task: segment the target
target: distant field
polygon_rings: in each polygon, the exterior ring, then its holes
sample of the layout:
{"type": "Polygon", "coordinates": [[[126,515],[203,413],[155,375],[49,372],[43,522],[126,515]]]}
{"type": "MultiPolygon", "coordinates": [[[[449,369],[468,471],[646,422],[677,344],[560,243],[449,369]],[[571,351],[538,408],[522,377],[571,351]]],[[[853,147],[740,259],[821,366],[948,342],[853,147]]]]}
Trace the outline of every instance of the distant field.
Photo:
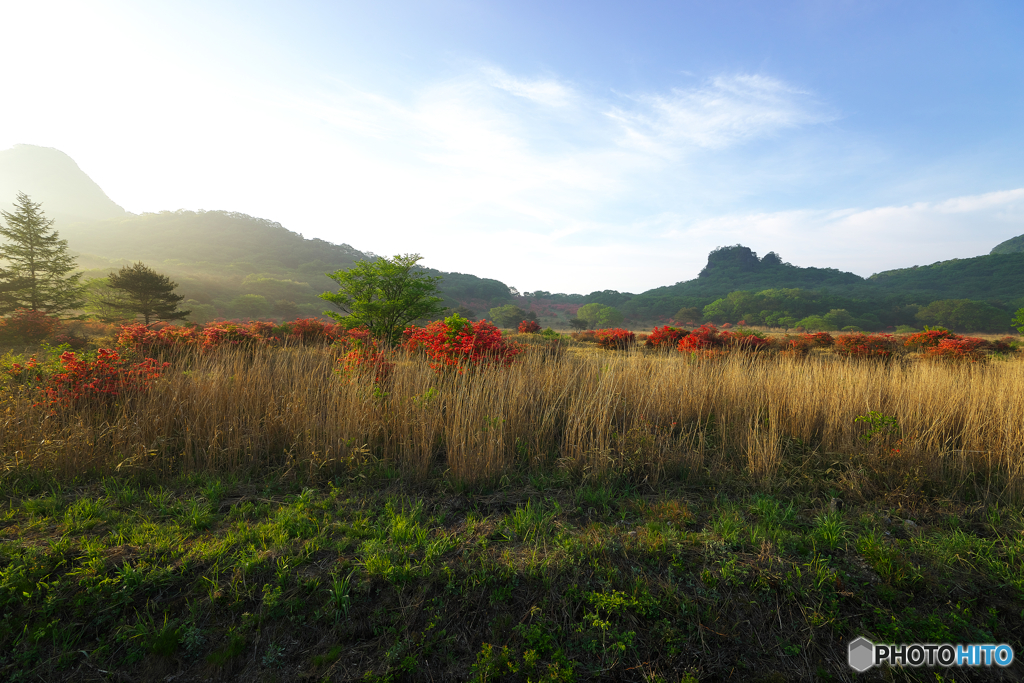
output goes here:
{"type": "MultiPolygon", "coordinates": [[[[846,643],[861,634],[877,642],[1010,642],[1019,653],[1024,626],[1024,362],[1014,353],[980,363],[850,360],[822,350],[796,358],[734,353],[708,360],[674,352],[600,350],[586,343],[548,344],[530,336],[527,350],[512,367],[437,373],[418,355],[396,354],[389,379],[376,383],[371,373],[338,374],[338,351],[324,346],[234,349],[179,355],[150,388],[104,404],[48,405],[34,388],[8,381],[0,407],[0,539],[0,678],[12,680],[638,680],[853,680],[844,658],[846,643]]],[[[989,679],[992,672],[963,670],[949,680],[989,679]]],[[[936,680],[934,672],[909,670],[891,675],[936,680]]]]}

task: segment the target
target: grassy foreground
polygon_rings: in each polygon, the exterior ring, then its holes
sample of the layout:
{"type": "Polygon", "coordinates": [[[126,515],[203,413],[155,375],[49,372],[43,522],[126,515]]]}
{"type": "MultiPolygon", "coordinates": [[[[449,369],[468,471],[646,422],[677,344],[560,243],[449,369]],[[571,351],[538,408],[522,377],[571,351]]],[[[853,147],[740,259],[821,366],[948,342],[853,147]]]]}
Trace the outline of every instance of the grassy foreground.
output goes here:
{"type": "MultiPolygon", "coordinates": [[[[108,406],[40,407],[27,388],[7,387],[0,410],[0,681],[411,680],[548,681],[855,680],[846,664],[846,644],[859,635],[878,642],[1008,643],[1024,658],[1024,363],[1009,359],[978,365],[851,362],[832,358],[691,360],[680,354],[608,354],[573,347],[561,355],[529,354],[512,368],[438,376],[418,358],[400,357],[386,387],[365,378],[339,378],[331,350],[292,348],[181,358],[149,391],[108,406]]],[[[876,669],[856,680],[1020,680],[1024,663],[1005,669],[876,669]]]]}
{"type": "MultiPolygon", "coordinates": [[[[845,659],[846,643],[861,634],[878,642],[1008,642],[1020,653],[1024,621],[1024,518],[1019,508],[969,505],[894,492],[855,505],[829,496],[829,473],[796,491],[747,491],[739,481],[712,486],[665,483],[657,489],[595,484],[572,485],[565,476],[507,479],[496,489],[460,494],[440,479],[404,485],[395,470],[380,465],[313,487],[281,472],[246,481],[200,476],[161,482],[124,478],[65,485],[39,475],[4,479],[0,530],[0,680],[442,680],[541,681],[852,680],[845,659]]],[[[1019,680],[1021,664],[1006,670],[879,670],[859,679],[1019,680]]],[[[816,470],[827,462],[782,465],[816,470]]]]}

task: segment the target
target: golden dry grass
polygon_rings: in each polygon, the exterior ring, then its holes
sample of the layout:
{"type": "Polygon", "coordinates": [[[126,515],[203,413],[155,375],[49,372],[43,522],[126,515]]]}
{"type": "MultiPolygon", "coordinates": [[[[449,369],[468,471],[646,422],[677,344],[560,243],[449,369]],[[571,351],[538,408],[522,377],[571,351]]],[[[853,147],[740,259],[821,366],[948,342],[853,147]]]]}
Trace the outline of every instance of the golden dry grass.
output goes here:
{"type": "Polygon", "coordinates": [[[7,470],[39,466],[63,475],[139,469],[166,474],[272,468],[335,471],[369,458],[391,462],[407,476],[422,477],[439,464],[453,480],[469,483],[495,479],[512,470],[561,468],[578,477],[622,476],[651,483],[672,472],[714,477],[727,472],[745,474],[758,483],[778,481],[786,463],[819,454],[902,481],[928,481],[954,491],[968,485],[1008,499],[1021,499],[1024,489],[1024,364],[1018,360],[956,365],[919,362],[883,363],[822,357],[805,359],[757,358],[736,355],[716,360],[694,360],[681,354],[615,353],[574,348],[557,361],[529,352],[514,366],[438,376],[422,358],[400,356],[388,385],[375,389],[371,377],[339,377],[335,357],[326,349],[287,348],[217,353],[183,359],[144,395],[133,397],[113,410],[50,411],[32,405],[33,397],[9,390],[0,409],[0,465],[7,470]],[[866,424],[854,421],[871,410],[896,418],[900,432],[865,443],[866,424]]]}

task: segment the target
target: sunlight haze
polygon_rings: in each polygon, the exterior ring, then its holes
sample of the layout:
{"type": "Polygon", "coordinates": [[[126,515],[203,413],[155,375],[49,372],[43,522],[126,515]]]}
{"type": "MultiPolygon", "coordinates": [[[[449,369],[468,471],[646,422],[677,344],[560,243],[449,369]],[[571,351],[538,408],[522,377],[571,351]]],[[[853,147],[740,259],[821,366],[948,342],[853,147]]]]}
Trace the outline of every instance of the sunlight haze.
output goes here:
{"type": "Polygon", "coordinates": [[[775,251],[794,265],[838,268],[866,276],[878,271],[982,254],[1024,230],[1024,40],[1024,5],[1017,2],[684,2],[624,3],[456,2],[138,3],[8,2],[0,10],[6,36],[0,44],[5,103],[0,112],[0,151],[21,143],[56,148],[69,155],[116,204],[133,213],[181,209],[229,210],[269,219],[295,232],[379,254],[420,253],[429,267],[496,278],[523,291],[586,292],[603,288],[635,292],[694,278],[714,247],[742,243],[760,254],[775,251]]]}

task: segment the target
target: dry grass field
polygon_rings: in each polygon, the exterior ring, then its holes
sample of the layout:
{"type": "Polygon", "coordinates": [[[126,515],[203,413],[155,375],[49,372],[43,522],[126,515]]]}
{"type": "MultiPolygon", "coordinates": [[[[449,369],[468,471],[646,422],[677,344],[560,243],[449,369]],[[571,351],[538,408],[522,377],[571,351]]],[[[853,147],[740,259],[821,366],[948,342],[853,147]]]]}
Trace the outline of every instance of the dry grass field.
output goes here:
{"type": "Polygon", "coordinates": [[[580,481],[620,477],[654,486],[666,476],[702,478],[736,473],[750,477],[752,485],[778,483],[784,460],[795,466],[809,453],[826,454],[851,472],[848,486],[909,486],[988,500],[1018,501],[1024,493],[1024,363],[1013,359],[974,364],[906,360],[886,363],[821,355],[804,358],[760,357],[749,353],[697,360],[680,353],[608,352],[579,346],[553,358],[538,346],[513,366],[439,375],[420,359],[399,354],[390,380],[377,386],[369,376],[340,377],[332,350],[312,347],[219,352],[180,359],[145,395],[129,397],[114,409],[52,411],[29,395],[5,394],[0,431],[3,468],[42,468],[68,478],[87,472],[145,471],[164,474],[257,472],[283,467],[312,472],[356,466],[371,458],[386,462],[412,478],[424,478],[435,466],[460,485],[492,484],[514,472],[565,470],[580,481]]]}
{"type": "MultiPolygon", "coordinates": [[[[977,363],[947,363],[909,356],[885,362],[849,359],[818,350],[803,358],[734,353],[715,358],[639,350],[612,352],[573,342],[554,349],[537,341],[510,367],[438,373],[422,357],[400,353],[383,383],[366,373],[338,374],[338,352],[329,347],[228,349],[182,355],[146,391],[103,404],[51,407],[33,389],[7,384],[0,412],[0,680],[201,680],[534,681],[855,680],[845,660],[846,643],[862,634],[876,642],[1008,642],[1021,652],[1024,617],[1024,364],[1016,353],[977,363]]],[[[877,669],[856,680],[1020,680],[1019,662],[1008,670],[877,669]]]]}

